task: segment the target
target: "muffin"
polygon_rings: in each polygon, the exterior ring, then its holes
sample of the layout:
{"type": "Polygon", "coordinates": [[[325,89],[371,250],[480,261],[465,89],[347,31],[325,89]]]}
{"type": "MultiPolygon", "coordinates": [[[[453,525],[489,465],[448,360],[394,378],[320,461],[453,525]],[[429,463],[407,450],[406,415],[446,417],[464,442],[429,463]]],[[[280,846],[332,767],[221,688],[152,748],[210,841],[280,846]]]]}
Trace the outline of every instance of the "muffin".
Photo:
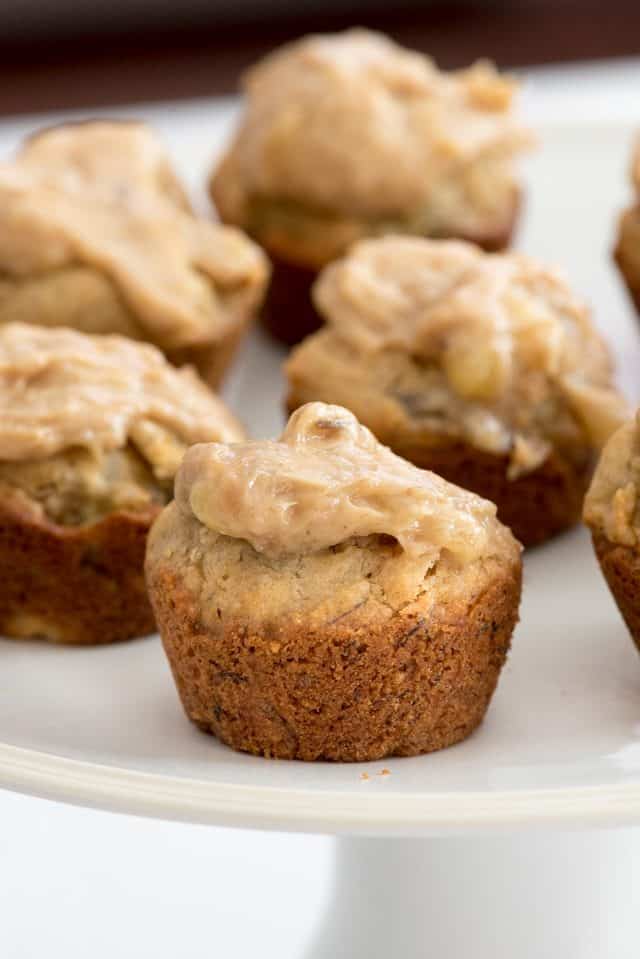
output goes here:
{"type": "Polygon", "coordinates": [[[631,176],[632,185],[635,193],[634,203],[622,214],[619,224],[617,241],[614,253],[614,257],[625,281],[636,308],[640,313],[640,140],[635,147],[632,161],[631,176]]]}
{"type": "Polygon", "coordinates": [[[603,450],[584,503],[584,520],[591,530],[595,552],[608,585],[636,645],[640,647],[640,412],[617,430],[603,450]]]}
{"type": "Polygon", "coordinates": [[[413,755],[443,748],[467,737],[481,722],[495,688],[517,619],[521,584],[520,545],[496,518],[494,505],[398,458],[343,408],[314,402],[294,413],[280,440],[234,444],[198,444],[188,451],[176,477],[176,499],[155,522],[148,541],[146,575],[152,604],[185,711],[194,724],[236,749],[269,757],[310,760],[364,761],[391,755],[413,755]]]}
{"type": "Polygon", "coordinates": [[[57,642],[81,644],[107,643],[153,632],[154,623],[144,584],[143,563],[147,532],[154,518],[171,497],[173,477],[185,449],[193,442],[241,440],[244,432],[227,409],[189,369],[175,370],[154,347],[115,336],[91,336],[64,329],[49,329],[23,324],[0,324],[0,620],[0,634],[13,637],[42,637],[57,642]]]}
{"type": "Polygon", "coordinates": [[[499,75],[491,64],[482,61],[465,70],[442,74],[430,59],[399,46],[383,35],[356,28],[336,35],[310,36],[274,52],[245,76],[246,108],[234,141],[211,178],[211,193],[223,221],[242,227],[266,249],[273,263],[273,278],[263,313],[268,328],[285,343],[295,343],[321,325],[308,294],[316,273],[358,239],[390,233],[469,239],[492,251],[508,245],[516,220],[521,191],[514,174],[514,156],[528,146],[531,137],[515,122],[512,105],[515,84],[499,75]]]}
{"type": "Polygon", "coordinates": [[[487,254],[467,243],[392,236],[358,243],[346,257],[326,267],[314,287],[314,300],[327,325],[296,348],[286,364],[289,410],[314,399],[346,406],[386,445],[405,458],[497,503],[499,517],[526,546],[541,542],[578,521],[596,453],[626,414],[626,405],[612,386],[609,354],[591,323],[586,306],[575,298],[559,274],[520,254],[487,254]]]}
{"type": "Polygon", "coordinates": [[[218,385],[264,293],[268,272],[265,255],[241,232],[196,218],[164,152],[153,133],[141,123],[90,122],[47,129],[27,140],[14,161],[0,164],[0,323],[26,322],[48,327],[66,326],[91,334],[114,333],[155,344],[175,365],[192,364],[211,386],[218,385]]]}

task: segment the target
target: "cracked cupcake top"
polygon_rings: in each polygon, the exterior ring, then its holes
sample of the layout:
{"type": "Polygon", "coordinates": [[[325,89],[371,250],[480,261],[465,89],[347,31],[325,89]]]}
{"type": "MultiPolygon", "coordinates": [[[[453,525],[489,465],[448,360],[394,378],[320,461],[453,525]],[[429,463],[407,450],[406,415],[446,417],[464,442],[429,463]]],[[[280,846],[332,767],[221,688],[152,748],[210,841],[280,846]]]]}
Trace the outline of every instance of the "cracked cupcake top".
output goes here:
{"type": "MultiPolygon", "coordinates": [[[[513,83],[499,75],[490,63],[480,63],[456,73],[441,73],[427,56],[402,48],[383,35],[357,28],[335,35],[309,36],[266,57],[245,76],[246,110],[229,156],[223,163],[219,187],[214,183],[214,192],[227,219],[243,224],[251,214],[242,208],[251,197],[269,197],[351,217],[369,218],[414,216],[421,208],[432,207],[436,221],[455,219],[460,211],[440,211],[440,206],[462,205],[467,213],[475,206],[480,215],[495,203],[495,193],[510,192],[514,184],[503,163],[528,145],[531,137],[518,125],[512,113],[513,83]],[[490,169],[479,168],[490,159],[490,169]]],[[[479,228],[473,217],[469,229],[479,228]]]]}
{"type": "Polygon", "coordinates": [[[193,446],[187,453],[176,478],[176,502],[180,510],[219,534],[249,542],[255,550],[271,558],[316,552],[357,537],[385,534],[394,538],[408,555],[437,559],[443,550],[463,564],[494,553],[514,541],[509,531],[496,519],[495,505],[401,459],[384,446],[344,408],[311,402],[294,413],[279,440],[224,445],[219,443],[193,446]]]}
{"type": "Polygon", "coordinates": [[[187,446],[202,441],[240,441],[245,433],[223,403],[187,368],[173,369],[155,347],[114,336],[90,336],[65,329],[48,330],[30,325],[8,324],[0,327],[0,461],[25,461],[43,459],[68,449],[113,450],[131,443],[150,464],[157,478],[172,478],[187,446]]]}
{"type": "Polygon", "coordinates": [[[550,452],[549,439],[558,424],[558,404],[571,416],[591,444],[600,447],[628,414],[626,404],[612,386],[610,362],[606,348],[592,325],[586,306],[572,294],[561,274],[521,254],[489,255],[469,244],[402,237],[391,237],[357,244],[345,258],[326,267],[313,289],[315,304],[329,326],[301,346],[287,365],[292,382],[314,376],[314,368],[322,365],[322,376],[328,375],[322,356],[340,352],[343,343],[365,378],[378,376],[377,366],[399,356],[397,366],[412,364],[413,384],[406,370],[398,368],[389,387],[401,404],[409,396],[414,418],[439,413],[440,429],[456,428],[481,448],[510,455],[514,474],[541,464],[550,452]]]}
{"type": "Polygon", "coordinates": [[[0,273],[15,280],[28,279],[84,263],[107,275],[150,339],[166,350],[216,341],[235,320],[232,305],[241,299],[248,309],[260,300],[267,278],[267,262],[258,248],[239,231],[195,218],[155,135],[143,124],[95,122],[51,128],[27,140],[14,161],[0,164],[0,273]]]}
{"type": "Polygon", "coordinates": [[[594,474],[590,488],[585,498],[584,521],[595,532],[603,533],[611,542],[627,546],[637,546],[640,535],[640,410],[635,416],[617,430],[606,445],[594,474]]]}

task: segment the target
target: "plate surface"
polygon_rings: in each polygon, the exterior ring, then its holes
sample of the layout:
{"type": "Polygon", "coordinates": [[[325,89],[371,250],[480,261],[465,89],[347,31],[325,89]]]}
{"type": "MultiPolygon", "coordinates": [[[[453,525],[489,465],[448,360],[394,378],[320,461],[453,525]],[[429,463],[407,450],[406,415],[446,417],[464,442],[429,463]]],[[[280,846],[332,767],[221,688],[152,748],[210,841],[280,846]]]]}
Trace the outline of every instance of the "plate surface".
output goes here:
{"type": "MultiPolygon", "coordinates": [[[[539,823],[640,822],[640,662],[603,582],[584,531],[577,530],[526,556],[524,605],[511,656],[484,726],[468,742],[431,756],[358,765],[308,764],[271,761],[236,754],[191,726],[184,717],[157,637],[113,647],[77,650],[0,639],[0,785],[78,803],[166,818],[287,829],[393,834],[428,833],[539,823]]],[[[534,82],[527,101],[540,136],[540,150],[525,166],[528,195],[519,247],[565,267],[573,284],[593,304],[597,323],[614,347],[622,388],[637,401],[640,352],[636,322],[609,257],[617,212],[628,198],[626,178],[633,127],[619,106],[616,116],[605,116],[586,92],[578,114],[567,99],[564,112],[547,84],[534,82]]],[[[234,105],[227,101],[135,110],[161,128],[180,168],[203,203],[203,176],[232,119],[234,105]]],[[[281,353],[255,332],[229,382],[227,398],[256,435],[274,435],[282,423],[281,353]]],[[[22,133],[39,125],[40,117],[0,127],[0,148],[10,150],[22,133]]]]}

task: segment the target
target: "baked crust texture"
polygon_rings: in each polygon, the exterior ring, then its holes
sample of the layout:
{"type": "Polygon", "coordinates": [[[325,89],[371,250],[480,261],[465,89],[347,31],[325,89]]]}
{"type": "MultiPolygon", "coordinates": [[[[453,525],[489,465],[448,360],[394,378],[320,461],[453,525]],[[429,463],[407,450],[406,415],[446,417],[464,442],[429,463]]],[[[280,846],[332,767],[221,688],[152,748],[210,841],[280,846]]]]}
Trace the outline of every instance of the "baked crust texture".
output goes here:
{"type": "Polygon", "coordinates": [[[182,548],[167,550],[176,520],[174,504],[163,513],[151,534],[146,565],[149,594],[184,709],[193,723],[238,750],[268,757],[305,760],[370,761],[393,755],[415,755],[447,747],[469,736],[482,721],[504,664],[517,618],[521,584],[521,560],[516,544],[501,557],[488,557],[463,568],[443,559],[426,572],[388,537],[368,537],[303,557],[296,557],[273,564],[244,543],[186,524],[182,548]]]}
{"type": "Polygon", "coordinates": [[[110,513],[95,523],[78,526],[62,526],[48,519],[43,510],[22,493],[4,487],[0,499],[0,634],[21,638],[46,638],[54,642],[82,645],[110,643],[153,633],[155,626],[144,583],[143,565],[147,533],[161,506],[151,505],[140,511],[110,513]]]}
{"type": "Polygon", "coordinates": [[[600,532],[594,531],[592,535],[594,547],[601,569],[609,588],[634,642],[640,651],[640,557],[636,548],[612,542],[600,532]]]}

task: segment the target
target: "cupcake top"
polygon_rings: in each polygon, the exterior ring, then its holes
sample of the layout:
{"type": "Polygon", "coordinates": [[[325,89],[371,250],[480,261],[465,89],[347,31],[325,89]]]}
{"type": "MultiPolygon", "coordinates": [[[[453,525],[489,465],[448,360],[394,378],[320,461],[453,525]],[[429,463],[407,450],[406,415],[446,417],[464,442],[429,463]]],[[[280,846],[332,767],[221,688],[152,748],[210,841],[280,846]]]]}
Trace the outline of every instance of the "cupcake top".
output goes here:
{"type": "Polygon", "coordinates": [[[174,369],[155,347],[116,336],[91,336],[62,328],[50,330],[30,325],[8,324],[0,327],[0,461],[20,462],[42,459],[71,448],[104,451],[122,448],[129,442],[138,449],[160,480],[172,477],[186,448],[193,443],[208,441],[232,442],[241,440],[245,432],[224,405],[189,368],[174,369]]]}
{"type": "Polygon", "coordinates": [[[612,387],[609,353],[592,325],[585,305],[573,295],[560,274],[521,254],[488,255],[470,244],[393,236],[356,245],[345,258],[326,267],[313,289],[316,306],[328,323],[328,332],[321,332],[290,361],[290,372],[314,364],[313,353],[331,352],[341,340],[366,368],[371,359],[396,355],[409,357],[416,368],[416,388],[441,396],[443,410],[464,422],[467,435],[481,447],[510,453],[515,471],[541,463],[550,451],[544,422],[556,425],[558,399],[569,410],[592,444],[600,447],[627,415],[626,404],[612,387]]]}
{"type": "Polygon", "coordinates": [[[401,459],[384,446],[344,408],[311,402],[294,413],[279,440],[225,445],[216,443],[191,447],[176,476],[176,502],[180,510],[221,535],[248,541],[256,551],[272,559],[321,551],[355,538],[378,534],[392,536],[408,555],[437,559],[444,550],[463,564],[514,546],[510,532],[496,519],[495,505],[401,459]]]}
{"type": "Polygon", "coordinates": [[[53,128],[28,139],[14,161],[0,164],[0,272],[17,280],[83,263],[107,274],[151,340],[166,350],[215,341],[234,321],[232,305],[240,298],[249,307],[260,299],[267,279],[267,262],[257,247],[240,232],[195,218],[155,135],[143,124],[94,122],[53,128]]]}
{"type": "Polygon", "coordinates": [[[635,416],[616,431],[604,448],[585,500],[584,511],[584,520],[591,528],[603,533],[611,542],[629,546],[637,546],[640,535],[640,504],[638,499],[640,490],[640,410],[635,416]]]}
{"type": "Polygon", "coordinates": [[[261,195],[290,200],[349,215],[368,217],[400,216],[426,204],[434,191],[448,179],[466,176],[469,164],[486,155],[510,156],[528,144],[530,138],[515,121],[511,108],[515,84],[499,75],[491,64],[483,62],[456,73],[441,73],[427,56],[402,48],[383,35],[356,28],[339,34],[310,36],[274,52],[247,73],[244,81],[247,95],[246,111],[233,148],[238,183],[235,201],[241,206],[244,195],[261,195]]]}

